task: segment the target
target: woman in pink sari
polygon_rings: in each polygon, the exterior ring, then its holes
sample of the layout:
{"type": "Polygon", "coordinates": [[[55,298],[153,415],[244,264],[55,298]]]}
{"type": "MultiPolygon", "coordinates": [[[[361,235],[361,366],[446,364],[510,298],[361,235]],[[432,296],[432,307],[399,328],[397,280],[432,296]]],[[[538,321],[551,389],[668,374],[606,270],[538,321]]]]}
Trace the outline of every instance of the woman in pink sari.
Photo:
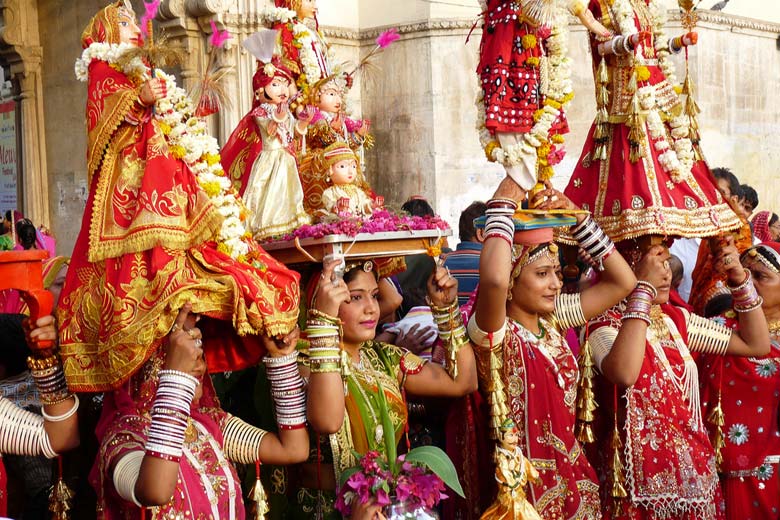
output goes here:
{"type": "MultiPolygon", "coordinates": [[[[195,327],[197,319],[188,304],[181,310],[169,335],[165,352],[159,351],[122,387],[106,395],[97,434],[100,444],[99,454],[90,478],[98,493],[99,518],[107,520],[143,519],[141,507],[151,507],[155,518],[245,519],[240,482],[230,460],[247,465],[259,460],[265,463],[284,465],[304,461],[308,455],[304,383],[298,372],[294,338],[278,341],[265,339],[269,356],[264,359],[275,403],[279,434],[272,434],[247,424],[221,410],[206,369],[201,329],[195,327]]],[[[267,510],[264,503],[257,506],[267,510]]]]}

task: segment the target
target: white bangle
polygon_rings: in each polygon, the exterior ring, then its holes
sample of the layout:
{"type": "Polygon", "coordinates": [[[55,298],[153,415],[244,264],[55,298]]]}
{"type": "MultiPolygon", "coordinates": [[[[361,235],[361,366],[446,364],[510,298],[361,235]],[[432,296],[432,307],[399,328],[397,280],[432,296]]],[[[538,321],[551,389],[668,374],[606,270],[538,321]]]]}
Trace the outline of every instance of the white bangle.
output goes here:
{"type": "Polygon", "coordinates": [[[124,499],[130,501],[139,507],[142,507],[135,494],[135,487],[140,474],[140,470],[144,456],[144,452],[138,451],[132,451],[121,458],[117,463],[113,472],[113,479],[114,486],[118,494],[124,499]]]}
{"type": "Polygon", "coordinates": [[[57,415],[53,416],[46,413],[45,409],[42,408],[41,413],[45,420],[51,422],[62,422],[68,419],[74,415],[77,411],[79,407],[79,400],[78,396],[74,394],[72,397],[74,398],[74,402],[70,410],[61,415],[57,415]]]}

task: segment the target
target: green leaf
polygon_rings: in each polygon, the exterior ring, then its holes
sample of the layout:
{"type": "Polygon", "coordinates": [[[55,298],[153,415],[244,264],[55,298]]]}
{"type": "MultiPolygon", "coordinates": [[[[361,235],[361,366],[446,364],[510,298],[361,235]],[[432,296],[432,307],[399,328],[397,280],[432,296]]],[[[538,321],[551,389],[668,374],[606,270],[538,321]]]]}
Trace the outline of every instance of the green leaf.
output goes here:
{"type": "Polygon", "coordinates": [[[349,478],[355,474],[361,471],[362,468],[360,466],[357,466],[346,469],[341,472],[340,478],[339,487],[343,487],[349,478]]]}
{"type": "Polygon", "coordinates": [[[405,462],[425,466],[436,475],[451,489],[460,496],[466,498],[458,478],[457,472],[452,462],[445,452],[439,448],[434,446],[420,446],[409,451],[404,458],[405,462]]]}
{"type": "Polygon", "coordinates": [[[378,406],[378,410],[382,423],[385,448],[385,452],[390,470],[393,476],[397,476],[398,472],[397,455],[397,449],[395,441],[395,429],[389,411],[389,406],[386,399],[383,386],[377,380],[378,406]]]}

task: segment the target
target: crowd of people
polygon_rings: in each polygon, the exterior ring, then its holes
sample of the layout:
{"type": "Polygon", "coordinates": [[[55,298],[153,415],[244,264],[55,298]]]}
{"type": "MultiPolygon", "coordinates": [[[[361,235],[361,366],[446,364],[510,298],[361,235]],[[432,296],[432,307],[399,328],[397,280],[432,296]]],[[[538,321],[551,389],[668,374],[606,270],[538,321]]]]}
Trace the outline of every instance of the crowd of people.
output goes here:
{"type": "Polygon", "coordinates": [[[683,114],[666,61],[668,54],[697,43],[696,33],[664,39],[653,0],[571,3],[567,7],[591,33],[599,112],[566,192],[554,190],[548,180],[568,127],[562,109],[570,97],[560,12],[505,10],[509,1],[487,0],[480,63],[484,113],[480,134],[488,158],[502,164],[508,173],[488,202],[475,201],[461,211],[456,248],[436,243],[417,255],[329,256],[302,266],[285,266],[262,248],[268,239],[300,246],[300,230],[393,218],[407,226],[436,223],[435,210],[423,196],[411,197],[394,218],[364,179],[361,156],[372,143],[367,122],[344,117],[340,97],[352,77],[331,71],[323,35],[300,27],[317,13],[314,0],[276,0],[275,49],[258,61],[254,105],[223,149],[223,156],[176,80],[132,54],[145,39],[128,3],[120,1],[99,10],[81,35],[84,52],[75,70],[88,85],[88,199],[82,227],[71,254],[59,257],[55,239],[14,209],[4,214],[0,249],[47,251],[42,284],[55,295],[54,316],[32,316],[19,290],[0,292],[3,346],[0,353],[0,517],[105,519],[384,518],[627,520],[780,519],[780,223],[775,213],[758,210],[759,194],[724,167],[710,170],[699,152],[693,116],[683,114]],[[447,453],[436,461],[424,463],[419,447],[437,446],[447,453]]]}

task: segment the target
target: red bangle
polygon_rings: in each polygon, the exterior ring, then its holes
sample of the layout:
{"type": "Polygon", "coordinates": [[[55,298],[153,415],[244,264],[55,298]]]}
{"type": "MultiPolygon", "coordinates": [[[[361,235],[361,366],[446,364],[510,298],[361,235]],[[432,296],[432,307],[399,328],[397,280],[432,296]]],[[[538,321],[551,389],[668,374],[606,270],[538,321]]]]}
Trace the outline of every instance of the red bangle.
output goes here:
{"type": "Polygon", "coordinates": [[[147,449],[145,451],[145,455],[164,460],[177,463],[180,463],[181,457],[176,457],[166,454],[161,453],[156,451],[147,449]]]}
{"type": "Polygon", "coordinates": [[[308,423],[304,422],[296,425],[278,425],[279,429],[282,430],[295,430],[302,429],[307,427],[307,424],[308,423]]]}
{"type": "Polygon", "coordinates": [[[494,232],[485,236],[485,240],[496,237],[496,238],[500,238],[507,242],[511,248],[513,245],[512,243],[507,236],[498,232],[494,232]]]}

